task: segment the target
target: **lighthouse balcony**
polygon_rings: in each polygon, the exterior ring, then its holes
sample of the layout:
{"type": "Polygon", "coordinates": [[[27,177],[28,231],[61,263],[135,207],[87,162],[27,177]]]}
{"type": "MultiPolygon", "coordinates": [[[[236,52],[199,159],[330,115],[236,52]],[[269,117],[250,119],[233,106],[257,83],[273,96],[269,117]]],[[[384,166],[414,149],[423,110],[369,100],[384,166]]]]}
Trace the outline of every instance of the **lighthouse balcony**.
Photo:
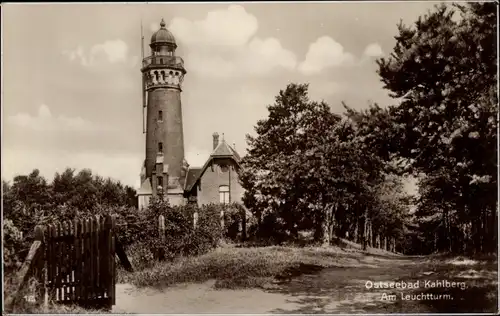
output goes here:
{"type": "Polygon", "coordinates": [[[182,58],[177,56],[159,55],[155,56],[150,56],[143,59],[143,68],[150,67],[148,66],[155,67],[155,66],[162,67],[166,67],[164,66],[182,69],[184,69],[184,62],[182,58]]]}

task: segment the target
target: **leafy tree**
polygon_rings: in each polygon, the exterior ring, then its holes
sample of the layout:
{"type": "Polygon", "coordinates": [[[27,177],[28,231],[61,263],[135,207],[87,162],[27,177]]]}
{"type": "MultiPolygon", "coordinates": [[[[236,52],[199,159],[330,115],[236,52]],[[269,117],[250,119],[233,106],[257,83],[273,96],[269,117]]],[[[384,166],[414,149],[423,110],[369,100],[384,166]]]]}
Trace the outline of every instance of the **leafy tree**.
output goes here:
{"type": "MultiPolygon", "coordinates": [[[[312,222],[307,220],[310,214],[312,197],[308,196],[311,191],[308,185],[312,183],[305,173],[308,168],[308,162],[303,155],[310,157],[316,155],[313,151],[317,144],[320,135],[324,135],[336,122],[340,121],[340,117],[333,114],[326,103],[311,102],[307,95],[308,85],[291,84],[276,97],[276,104],[268,106],[269,115],[267,119],[258,121],[255,130],[258,136],[254,137],[247,135],[249,150],[242,163],[243,168],[241,173],[242,184],[247,190],[245,198],[248,207],[256,212],[259,217],[266,212],[274,213],[283,224],[283,228],[296,237],[299,230],[318,222],[319,218],[313,219],[312,222]]],[[[306,173],[312,176],[322,170],[312,171],[306,173]]]]}
{"type": "Polygon", "coordinates": [[[93,176],[91,171],[85,169],[75,174],[75,170],[67,168],[62,174],[56,173],[52,182],[48,183],[36,168],[28,175],[21,175],[14,177],[12,184],[3,181],[3,201],[4,218],[12,220],[13,225],[22,232],[24,237],[22,251],[26,250],[33,238],[34,228],[37,224],[46,224],[61,220],[72,220],[76,217],[81,217],[108,213],[120,207],[127,209],[128,205],[134,207],[135,202],[131,200],[131,196],[136,194],[134,190],[110,179],[103,180],[98,176],[93,176]]]}
{"type": "MultiPolygon", "coordinates": [[[[435,221],[447,221],[447,225],[459,226],[471,250],[479,250],[486,246],[493,250],[496,240],[496,203],[497,169],[496,139],[497,121],[496,116],[498,100],[496,88],[497,83],[496,42],[496,5],[492,3],[473,3],[465,5],[448,6],[442,5],[417,20],[413,28],[399,23],[395,46],[390,58],[378,59],[380,77],[393,97],[401,100],[400,105],[390,107],[390,114],[394,120],[391,143],[399,145],[390,147],[392,151],[406,160],[412,172],[426,175],[420,185],[425,187],[419,206],[422,216],[434,212],[444,212],[442,217],[435,221]],[[457,212],[454,224],[449,216],[452,210],[457,212]],[[459,20],[452,18],[458,13],[462,16],[459,20]]],[[[446,228],[446,239],[450,239],[451,229],[446,228]]]]}
{"type": "MultiPolygon", "coordinates": [[[[307,85],[289,84],[285,90],[280,91],[275,104],[269,107],[269,118],[258,122],[256,127],[257,137],[248,136],[249,150],[242,163],[241,178],[243,186],[247,189],[244,202],[258,216],[267,213],[268,219],[265,224],[274,223],[274,230],[284,230],[294,238],[300,230],[315,230],[314,238],[327,246],[335,235],[344,237],[348,231],[358,231],[363,245],[372,244],[367,235],[372,219],[384,213],[377,208],[390,205],[386,200],[384,205],[379,197],[379,186],[385,182],[384,170],[387,169],[385,160],[379,156],[385,149],[385,144],[377,139],[381,135],[366,120],[374,120],[367,114],[349,110],[346,117],[333,114],[326,103],[310,101],[307,95],[307,85]]],[[[395,225],[401,226],[402,220],[396,215],[387,211],[386,219],[390,218],[395,225]]],[[[402,235],[386,229],[383,234],[402,235]]]]}

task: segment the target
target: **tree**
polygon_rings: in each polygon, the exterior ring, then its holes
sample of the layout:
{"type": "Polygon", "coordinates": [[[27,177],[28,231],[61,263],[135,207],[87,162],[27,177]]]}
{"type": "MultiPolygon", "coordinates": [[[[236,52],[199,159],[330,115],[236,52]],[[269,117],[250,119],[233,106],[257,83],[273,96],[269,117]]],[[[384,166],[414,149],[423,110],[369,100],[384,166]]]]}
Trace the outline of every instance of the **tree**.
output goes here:
{"type": "Polygon", "coordinates": [[[15,177],[11,185],[3,180],[3,197],[4,217],[12,220],[14,225],[27,237],[26,243],[30,241],[35,225],[62,220],[71,220],[78,216],[100,214],[116,207],[134,206],[135,201],[131,201],[131,196],[135,194],[135,190],[110,179],[104,180],[98,176],[93,176],[91,171],[87,169],[82,170],[75,175],[75,170],[68,168],[62,174],[56,173],[52,182],[48,183],[36,168],[28,175],[20,175],[15,177]]]}
{"type": "Polygon", "coordinates": [[[247,135],[247,140],[249,147],[247,155],[243,158],[241,176],[243,186],[247,191],[244,199],[247,207],[260,217],[268,213],[273,213],[284,225],[284,229],[296,237],[299,230],[309,228],[317,224],[320,220],[315,211],[310,211],[324,202],[313,201],[311,186],[315,182],[314,177],[321,170],[309,169],[311,162],[319,155],[314,152],[323,135],[328,134],[328,130],[342,119],[338,116],[333,114],[326,103],[311,102],[307,96],[308,84],[289,84],[285,90],[281,90],[274,105],[268,106],[269,115],[267,119],[258,121],[255,130],[258,136],[254,137],[247,135]]]}
{"type": "Polygon", "coordinates": [[[368,245],[382,247],[381,239],[388,250],[389,243],[393,250],[403,242],[404,228],[408,220],[407,216],[410,204],[410,197],[404,191],[401,175],[406,171],[406,164],[395,153],[399,145],[395,133],[397,129],[389,110],[381,107],[377,104],[372,104],[366,109],[357,111],[344,104],[346,118],[353,126],[351,133],[354,138],[360,145],[355,157],[360,157],[362,163],[358,166],[366,173],[365,187],[362,194],[355,195],[357,200],[349,201],[351,208],[356,205],[352,220],[355,224],[356,240],[360,238],[364,248],[368,245]]]}
{"type": "MultiPolygon", "coordinates": [[[[277,96],[275,105],[269,106],[269,118],[258,122],[256,127],[257,137],[248,137],[249,150],[242,162],[241,178],[243,186],[247,190],[244,199],[246,206],[258,216],[267,213],[275,217],[278,228],[285,230],[295,238],[299,231],[313,229],[316,240],[328,245],[336,234],[343,236],[352,228],[359,232],[365,248],[370,241],[367,232],[371,230],[371,219],[382,213],[375,206],[380,204],[378,186],[385,182],[384,173],[385,161],[378,156],[383,148],[372,148],[372,143],[366,139],[373,136],[362,123],[365,118],[364,114],[353,111],[346,117],[334,114],[326,103],[310,101],[307,95],[307,85],[291,84],[277,96]]],[[[388,213],[387,218],[391,217],[396,224],[397,218],[393,213],[388,213]]]]}
{"type": "Polygon", "coordinates": [[[498,100],[496,88],[497,81],[496,44],[496,5],[492,3],[475,3],[462,6],[437,6],[435,10],[418,19],[412,28],[399,23],[396,44],[390,58],[378,59],[379,75],[392,96],[401,100],[400,104],[389,108],[394,121],[393,142],[399,144],[393,151],[408,162],[412,172],[424,174],[427,179],[440,179],[420,182],[421,186],[428,186],[420,205],[420,209],[434,205],[434,210],[423,213],[443,211],[453,209],[457,211],[458,225],[465,239],[472,242],[471,250],[479,250],[486,246],[492,251],[496,242],[496,203],[497,169],[496,139],[497,121],[496,116],[498,100]],[[454,194],[445,193],[442,187],[454,187],[454,194]],[[457,12],[461,14],[461,20],[452,19],[457,12]]]}

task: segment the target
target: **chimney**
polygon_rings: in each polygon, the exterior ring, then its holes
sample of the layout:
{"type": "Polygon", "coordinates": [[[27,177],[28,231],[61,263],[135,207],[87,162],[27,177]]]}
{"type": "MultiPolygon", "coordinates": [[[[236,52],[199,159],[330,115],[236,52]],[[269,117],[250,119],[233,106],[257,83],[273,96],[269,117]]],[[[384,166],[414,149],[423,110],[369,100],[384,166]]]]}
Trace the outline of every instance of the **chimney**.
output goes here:
{"type": "Polygon", "coordinates": [[[216,131],[212,136],[213,136],[213,150],[215,150],[219,143],[219,135],[216,131]]]}

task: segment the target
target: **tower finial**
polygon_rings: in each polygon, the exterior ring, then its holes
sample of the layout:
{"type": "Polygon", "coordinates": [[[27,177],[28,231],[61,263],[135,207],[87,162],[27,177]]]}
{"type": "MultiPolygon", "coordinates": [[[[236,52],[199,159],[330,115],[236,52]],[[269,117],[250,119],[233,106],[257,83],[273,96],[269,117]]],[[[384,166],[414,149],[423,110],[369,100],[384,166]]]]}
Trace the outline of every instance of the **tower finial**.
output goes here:
{"type": "Polygon", "coordinates": [[[163,18],[162,19],[160,23],[160,27],[162,28],[165,28],[166,24],[163,18]]]}

